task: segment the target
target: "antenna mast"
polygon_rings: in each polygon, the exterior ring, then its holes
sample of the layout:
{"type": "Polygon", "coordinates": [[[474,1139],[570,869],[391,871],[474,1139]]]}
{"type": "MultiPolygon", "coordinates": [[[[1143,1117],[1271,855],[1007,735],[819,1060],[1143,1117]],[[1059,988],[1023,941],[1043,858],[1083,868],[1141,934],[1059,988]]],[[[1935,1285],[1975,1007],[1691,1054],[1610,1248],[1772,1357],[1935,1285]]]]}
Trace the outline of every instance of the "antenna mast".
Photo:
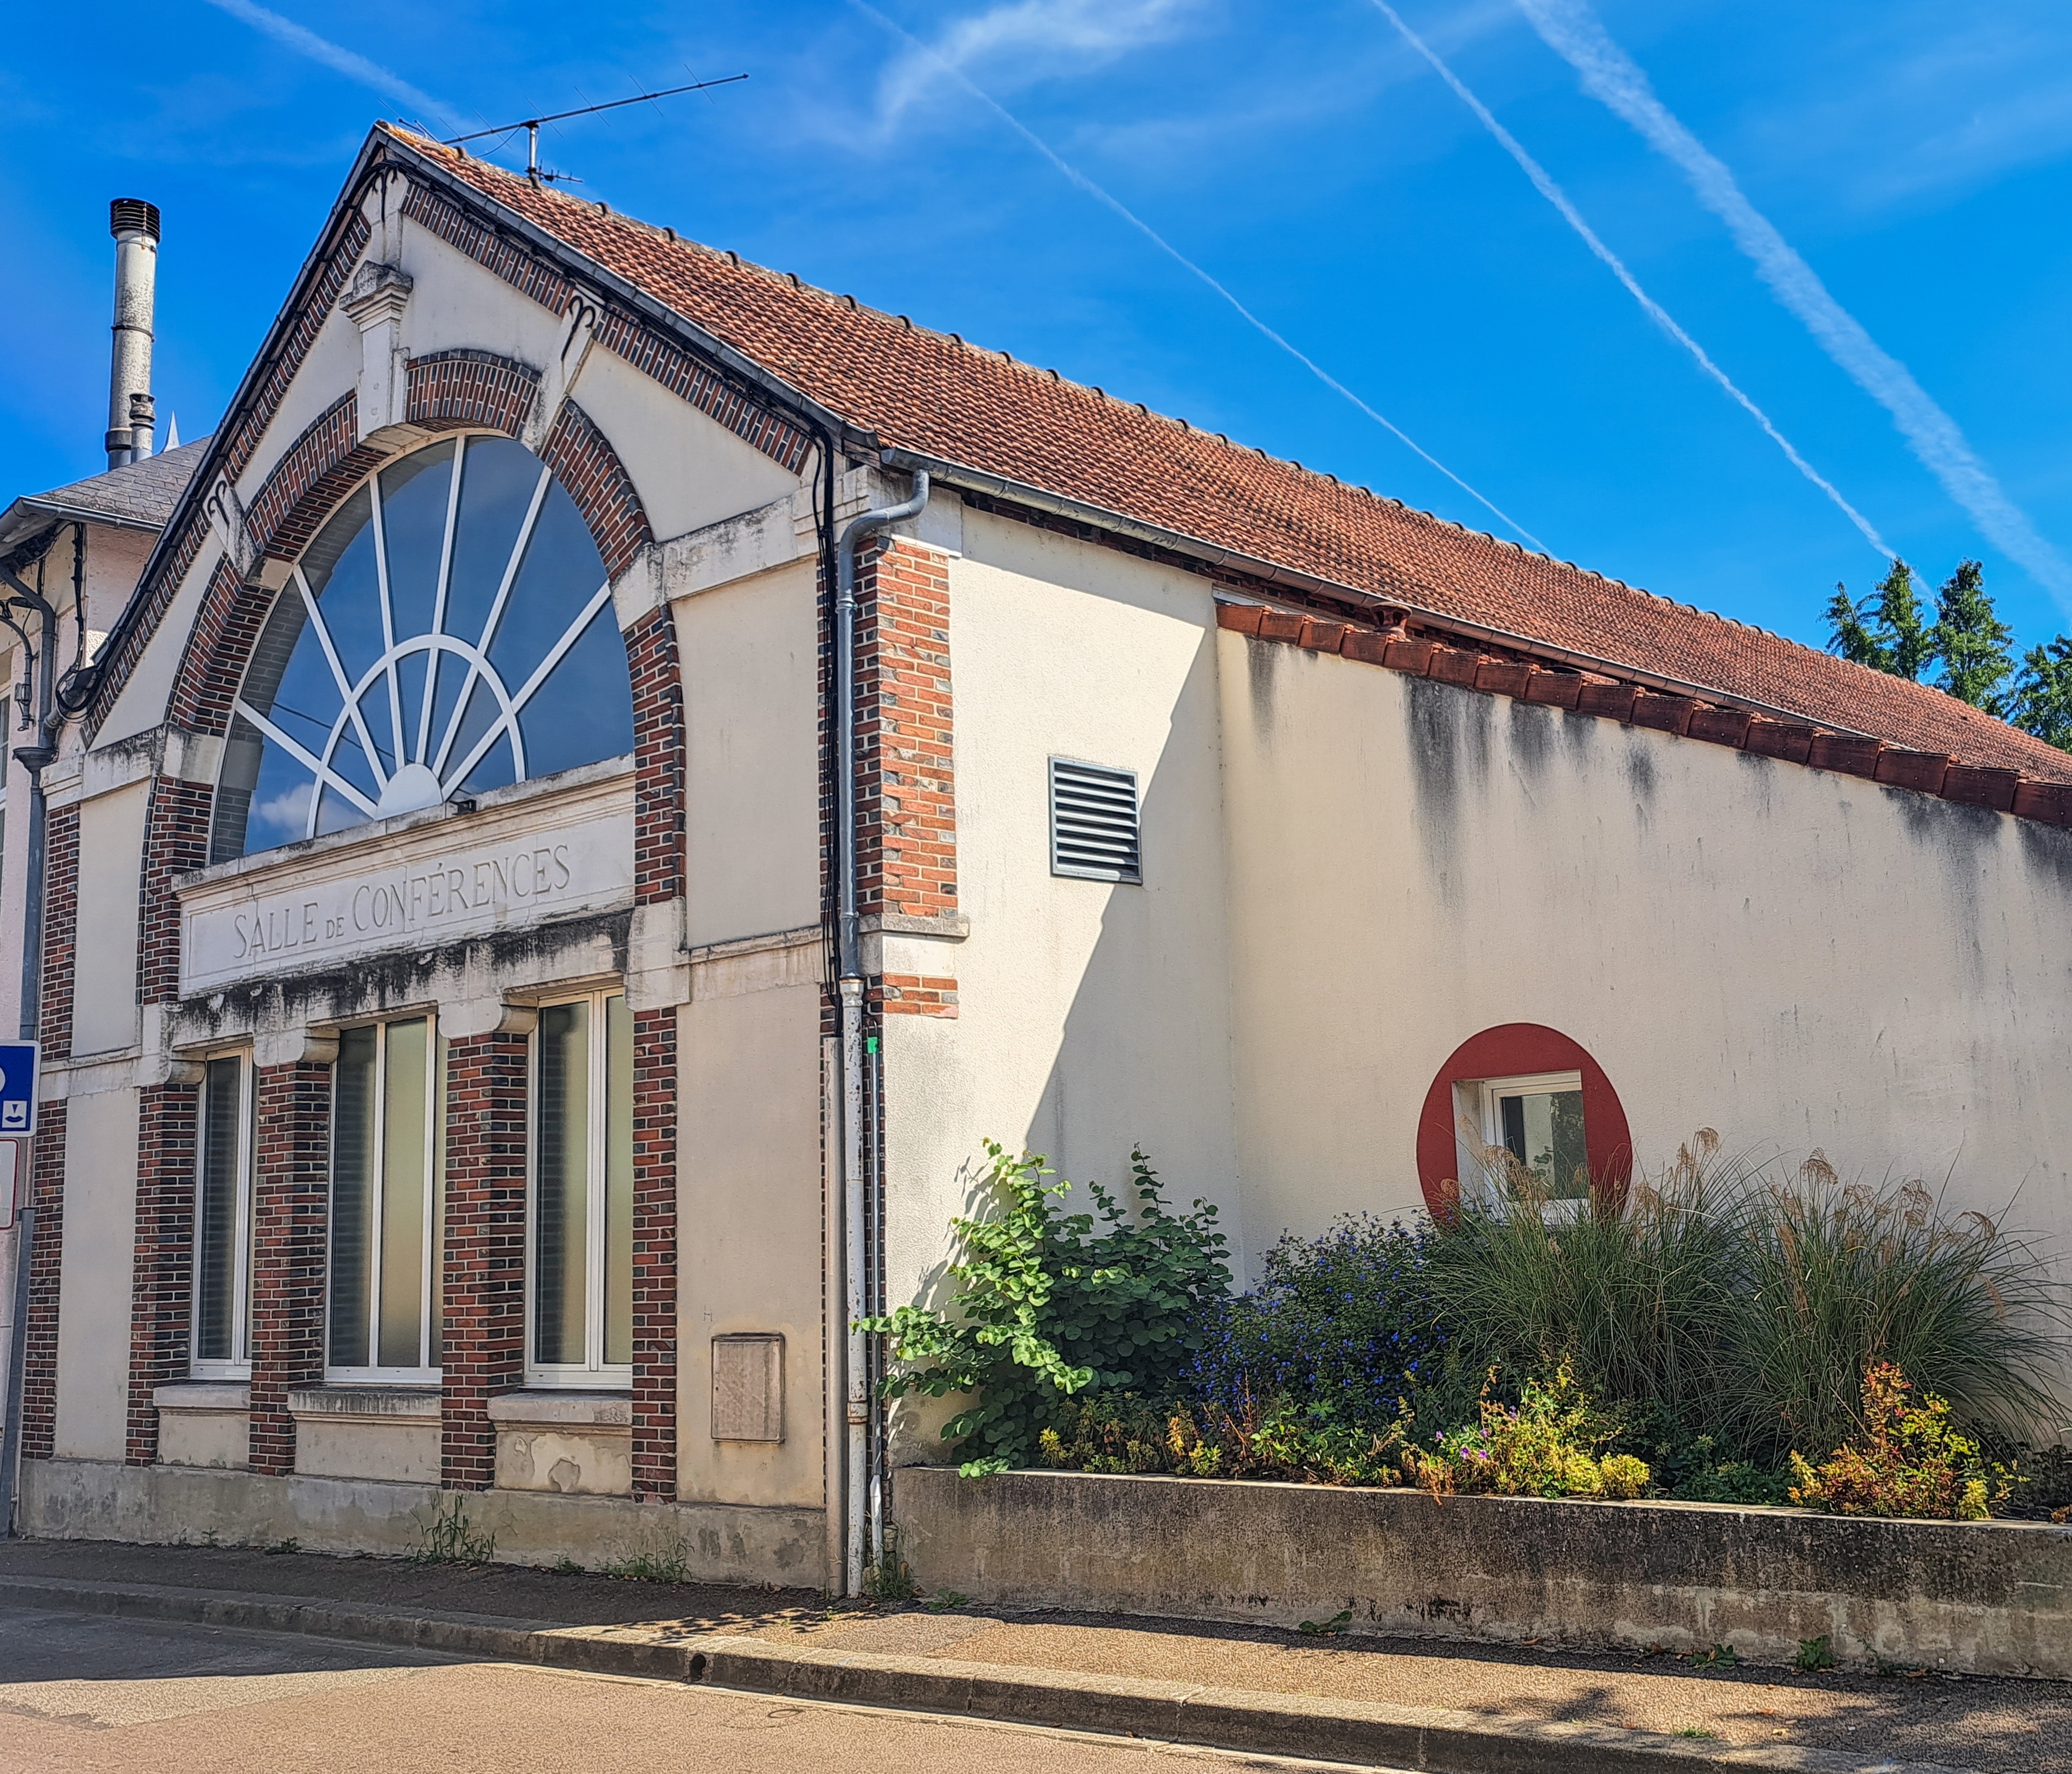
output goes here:
{"type": "Polygon", "coordinates": [[[653,92],[642,92],[631,97],[589,105],[556,113],[544,114],[446,139],[444,145],[455,146],[492,136],[505,136],[521,128],[528,135],[528,178],[535,183],[572,179],[570,175],[541,169],[538,158],[538,130],[542,125],[746,80],[749,76],[742,74],[712,80],[701,81],[653,92]]]}

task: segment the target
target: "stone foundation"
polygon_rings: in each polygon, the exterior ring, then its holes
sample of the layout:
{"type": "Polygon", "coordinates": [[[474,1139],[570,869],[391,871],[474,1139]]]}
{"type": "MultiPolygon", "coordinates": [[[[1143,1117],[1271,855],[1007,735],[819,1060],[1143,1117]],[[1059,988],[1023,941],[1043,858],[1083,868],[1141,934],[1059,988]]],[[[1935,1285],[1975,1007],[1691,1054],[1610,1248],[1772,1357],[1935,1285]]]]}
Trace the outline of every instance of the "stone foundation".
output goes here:
{"type": "Polygon", "coordinates": [[[823,1515],[817,1509],[636,1502],[629,1498],[524,1491],[443,1492],[436,1485],[300,1475],[281,1477],[248,1472],[69,1460],[31,1460],[23,1463],[23,1531],[34,1538],[176,1544],[207,1542],[269,1546],[294,1539],[302,1551],[404,1556],[421,1549],[435,1509],[462,1506],[474,1532],[495,1535],[494,1562],[550,1566],[566,1558],[590,1570],[645,1553],[669,1558],[681,1550],[688,1580],[824,1588],[823,1515]]]}
{"type": "Polygon", "coordinates": [[[952,1587],[985,1604],[1096,1610],[1292,1627],[1352,1611],[1352,1630],[1366,1634],[1683,1651],[1725,1644],[1756,1663],[1790,1664],[1803,1641],[1824,1635],[1844,1665],[1889,1662],[1957,1672],[2072,1678],[2072,1529],[2040,1524],[1893,1521],[1703,1504],[1619,1504],[1429,1494],[1277,1484],[1020,1472],[973,1482],[947,1468],[907,1467],[896,1472],[893,1500],[902,1552],[924,1591],[952,1587]]]}

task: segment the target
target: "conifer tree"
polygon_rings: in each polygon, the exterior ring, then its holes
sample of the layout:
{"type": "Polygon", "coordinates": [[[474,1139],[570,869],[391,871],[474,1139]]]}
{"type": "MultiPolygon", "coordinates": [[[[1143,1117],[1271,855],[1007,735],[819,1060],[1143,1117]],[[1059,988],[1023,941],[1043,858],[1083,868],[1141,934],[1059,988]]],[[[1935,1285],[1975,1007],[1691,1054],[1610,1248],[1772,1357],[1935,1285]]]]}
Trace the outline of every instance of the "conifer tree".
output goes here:
{"type": "Polygon", "coordinates": [[[1839,584],[1827,610],[1833,650],[1844,658],[1893,676],[1915,681],[1934,655],[1931,629],[1924,618],[1910,567],[1895,558],[1886,577],[1859,606],[1848,597],[1845,586],[1839,584]]]}
{"type": "Polygon", "coordinates": [[[1999,716],[2006,712],[2007,700],[2000,688],[2014,667],[2012,630],[1999,618],[1991,597],[1984,585],[1981,563],[1963,560],[1938,594],[1937,620],[1930,633],[1933,658],[1942,667],[1939,687],[1967,704],[1999,716]]]}
{"type": "Polygon", "coordinates": [[[2033,647],[2026,655],[2008,701],[2008,718],[2020,729],[2061,749],[2072,751],[2072,639],[2062,635],[2049,643],[2033,647]]]}

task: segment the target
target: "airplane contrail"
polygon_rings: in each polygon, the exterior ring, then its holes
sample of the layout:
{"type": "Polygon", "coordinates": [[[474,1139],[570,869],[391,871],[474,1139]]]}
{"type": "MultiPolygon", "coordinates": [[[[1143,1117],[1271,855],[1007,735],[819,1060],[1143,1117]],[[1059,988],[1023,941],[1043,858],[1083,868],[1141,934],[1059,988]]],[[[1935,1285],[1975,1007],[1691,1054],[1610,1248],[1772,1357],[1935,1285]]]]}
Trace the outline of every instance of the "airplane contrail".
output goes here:
{"type": "Polygon", "coordinates": [[[1970,446],[1958,426],[1912,376],[1832,294],[1804,260],[1743,193],[1731,171],[1659,101],[1642,69],[1610,36],[1585,0],[1518,0],[1542,40],[1576,68],[1585,90],[1619,116],[1683,172],[1700,203],[1718,217],[1781,303],[1800,320],[1834,362],[1864,391],[1885,407],[1914,454],[1990,540],[2072,609],[2072,565],[2041,535],[1970,446]]]}
{"type": "Polygon", "coordinates": [[[1753,399],[1745,393],[1685,330],[1640,285],[1623,261],[1593,230],[1564,191],[1445,63],[1404,21],[1387,0],[1371,0],[1404,38],[1428,63],[1468,108],[1658,326],[1689,352],[1702,370],[1751,416],[1796,469],[1831,500],[1885,559],[1895,558],[1894,552],[1868,520],[1822,474],[1808,462],[1753,399]]]}
{"type": "Polygon", "coordinates": [[[1037,134],[954,64],[865,0],[848,0],[855,9],[934,62],[948,76],[988,108],[1074,186],[1105,206],[1224,301],[1246,322],[1482,505],[1540,552],[1552,554],[1544,544],[1414,441],[1397,425],[1248,309],[1228,288],[1185,255],[1102,187],[1069,164],[1037,134]]]}
{"type": "Polygon", "coordinates": [[[251,0],[204,0],[212,6],[315,61],[377,92],[411,107],[454,133],[462,132],[471,125],[449,106],[371,60],[334,43],[251,0]]]}

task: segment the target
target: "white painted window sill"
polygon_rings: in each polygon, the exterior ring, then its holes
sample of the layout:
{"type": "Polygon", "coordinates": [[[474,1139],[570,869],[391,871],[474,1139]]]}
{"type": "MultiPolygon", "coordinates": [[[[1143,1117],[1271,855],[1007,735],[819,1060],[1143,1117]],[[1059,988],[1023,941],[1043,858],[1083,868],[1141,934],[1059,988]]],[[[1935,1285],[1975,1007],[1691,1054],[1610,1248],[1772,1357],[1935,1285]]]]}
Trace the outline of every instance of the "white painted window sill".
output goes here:
{"type": "Polygon", "coordinates": [[[249,1384],[242,1381],[193,1379],[158,1385],[153,1392],[153,1404],[159,1411],[246,1412],[249,1406],[249,1384]]]}
{"type": "Polygon", "coordinates": [[[442,1394],[437,1387],[376,1383],[333,1382],[323,1386],[290,1390],[287,1403],[293,1416],[320,1416],[363,1421],[417,1423],[438,1423],[442,1418],[442,1394]]]}
{"type": "Polygon", "coordinates": [[[631,1429],[631,1399],[630,1393],[538,1389],[519,1390],[495,1396],[488,1400],[487,1413],[493,1422],[501,1424],[581,1426],[603,1429],[631,1429]]]}

